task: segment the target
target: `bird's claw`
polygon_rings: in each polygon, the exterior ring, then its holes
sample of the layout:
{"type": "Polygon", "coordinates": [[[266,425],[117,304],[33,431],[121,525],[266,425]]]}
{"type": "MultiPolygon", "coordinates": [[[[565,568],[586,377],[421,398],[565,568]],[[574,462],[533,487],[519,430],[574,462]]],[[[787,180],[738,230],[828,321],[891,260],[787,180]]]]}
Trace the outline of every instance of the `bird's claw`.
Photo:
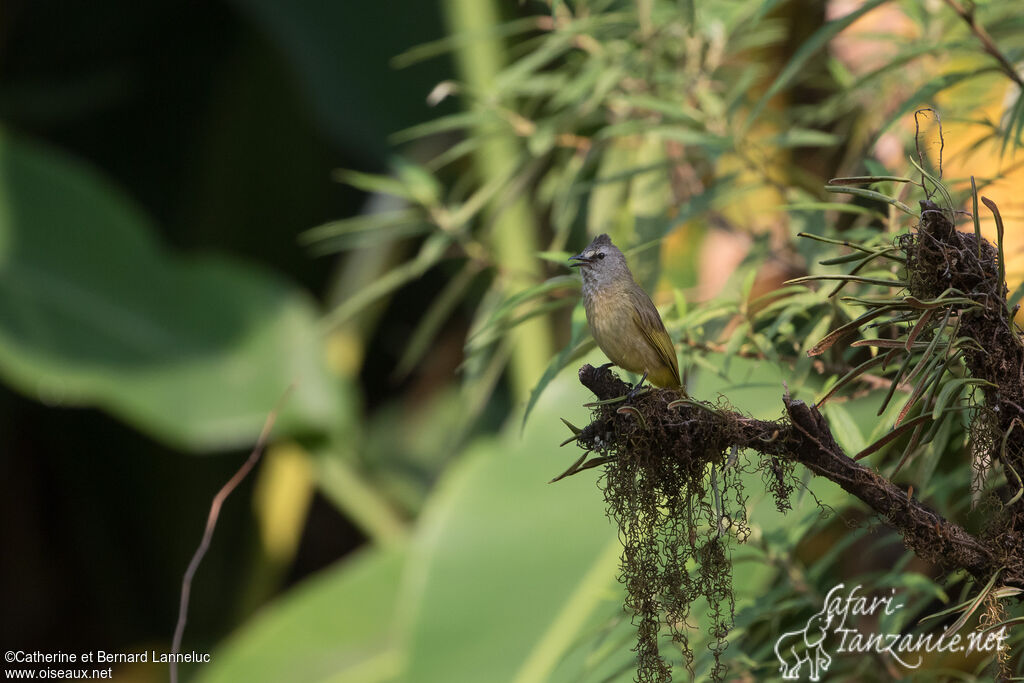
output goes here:
{"type": "Polygon", "coordinates": [[[644,387],[643,384],[649,374],[645,371],[640,379],[627,394],[626,401],[628,403],[633,402],[636,397],[645,393],[650,390],[650,387],[644,387]]]}

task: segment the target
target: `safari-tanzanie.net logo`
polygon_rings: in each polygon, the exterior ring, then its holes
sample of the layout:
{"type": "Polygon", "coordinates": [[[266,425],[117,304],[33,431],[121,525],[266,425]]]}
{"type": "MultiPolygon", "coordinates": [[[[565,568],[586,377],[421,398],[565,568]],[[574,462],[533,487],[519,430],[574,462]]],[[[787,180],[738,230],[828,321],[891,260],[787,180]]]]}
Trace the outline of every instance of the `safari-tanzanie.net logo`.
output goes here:
{"type": "Polygon", "coordinates": [[[862,585],[857,585],[844,594],[845,584],[839,584],[828,592],[821,610],[809,618],[804,628],[783,634],[776,642],[775,653],[780,664],[779,671],[782,679],[820,681],[831,665],[834,656],[854,656],[872,653],[889,655],[900,665],[912,670],[918,668],[923,660],[922,653],[944,652],[951,653],[993,652],[1005,649],[1008,636],[1005,626],[998,630],[961,633],[921,634],[881,633],[859,630],[856,617],[869,617],[894,614],[903,607],[903,603],[894,604],[895,588],[885,597],[861,595],[862,585]]]}

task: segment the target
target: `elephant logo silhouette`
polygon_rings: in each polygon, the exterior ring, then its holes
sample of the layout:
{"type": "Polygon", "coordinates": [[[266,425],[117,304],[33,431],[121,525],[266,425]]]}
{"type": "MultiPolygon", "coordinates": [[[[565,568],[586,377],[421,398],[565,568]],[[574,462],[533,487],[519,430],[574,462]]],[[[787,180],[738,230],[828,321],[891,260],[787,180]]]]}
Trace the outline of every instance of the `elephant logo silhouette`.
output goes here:
{"type": "Polygon", "coordinates": [[[832,658],[825,650],[823,643],[828,634],[828,628],[832,620],[831,614],[827,613],[827,600],[822,610],[811,617],[803,629],[783,634],[776,642],[775,653],[780,663],[780,672],[784,680],[799,680],[804,664],[808,669],[807,674],[810,681],[819,681],[821,675],[831,664],[832,658]]]}

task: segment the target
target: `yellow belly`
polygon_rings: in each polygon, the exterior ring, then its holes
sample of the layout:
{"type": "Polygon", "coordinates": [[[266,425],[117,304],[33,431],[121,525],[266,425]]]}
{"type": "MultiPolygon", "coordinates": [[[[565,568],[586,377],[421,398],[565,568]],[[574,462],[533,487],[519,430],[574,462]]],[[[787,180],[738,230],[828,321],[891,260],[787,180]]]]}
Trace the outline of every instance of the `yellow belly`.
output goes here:
{"type": "Polygon", "coordinates": [[[646,372],[650,381],[660,387],[679,386],[679,379],[675,372],[662,358],[636,325],[634,310],[626,296],[611,294],[588,297],[585,301],[587,317],[592,333],[599,347],[614,364],[628,371],[639,374],[646,372]]]}

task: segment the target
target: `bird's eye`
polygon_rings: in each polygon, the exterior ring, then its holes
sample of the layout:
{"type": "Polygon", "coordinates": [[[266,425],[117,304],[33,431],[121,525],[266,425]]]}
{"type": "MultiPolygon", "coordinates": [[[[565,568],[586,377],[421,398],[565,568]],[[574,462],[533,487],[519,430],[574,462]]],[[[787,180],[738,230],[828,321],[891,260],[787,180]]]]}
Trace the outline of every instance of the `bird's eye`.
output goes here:
{"type": "Polygon", "coordinates": [[[600,252],[596,255],[598,259],[602,259],[605,258],[605,253],[601,252],[600,252]]]}

